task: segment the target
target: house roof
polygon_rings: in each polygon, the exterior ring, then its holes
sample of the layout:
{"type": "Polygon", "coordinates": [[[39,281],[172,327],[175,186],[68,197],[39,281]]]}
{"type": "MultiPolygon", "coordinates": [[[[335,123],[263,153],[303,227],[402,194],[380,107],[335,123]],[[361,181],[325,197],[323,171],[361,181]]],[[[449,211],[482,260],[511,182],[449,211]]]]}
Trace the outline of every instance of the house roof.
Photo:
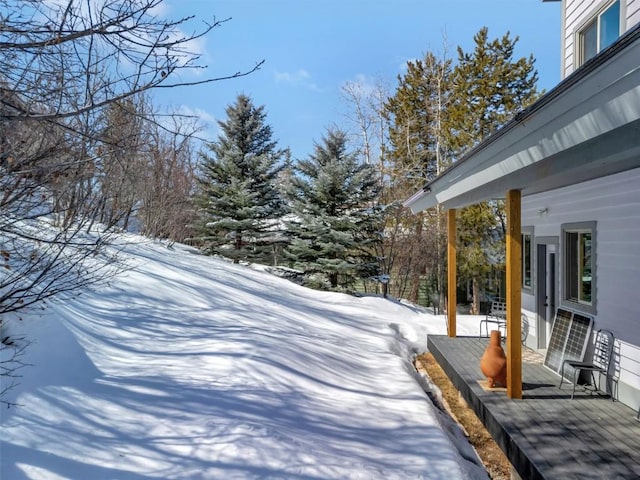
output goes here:
{"type": "Polygon", "coordinates": [[[635,168],[640,166],[640,56],[640,25],[636,25],[612,45],[590,60],[532,105],[469,152],[435,179],[402,203],[415,213],[439,204],[449,208],[458,208],[490,199],[503,198],[506,192],[513,189],[521,190],[523,196],[546,191],[635,168]]]}

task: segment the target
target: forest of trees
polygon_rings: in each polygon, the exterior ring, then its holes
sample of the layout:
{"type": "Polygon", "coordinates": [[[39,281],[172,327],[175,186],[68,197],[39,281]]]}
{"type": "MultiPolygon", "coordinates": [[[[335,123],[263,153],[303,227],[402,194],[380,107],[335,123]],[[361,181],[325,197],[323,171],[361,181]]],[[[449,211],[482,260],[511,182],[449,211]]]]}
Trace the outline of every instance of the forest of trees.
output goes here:
{"type": "MultiPolygon", "coordinates": [[[[514,58],[514,48],[518,40],[508,34],[491,40],[485,27],[474,36],[474,49],[469,53],[458,47],[455,61],[429,52],[422,59],[409,63],[394,92],[388,93],[381,87],[364,91],[358,84],[345,84],[342,93],[348,105],[350,125],[329,129],[307,158],[293,159],[273,141],[263,106],[257,107],[249,97],[241,94],[227,110],[227,119],[219,122],[223,133],[201,153],[196,201],[198,222],[192,241],[209,253],[219,254],[237,261],[259,262],[296,269],[305,284],[319,288],[374,291],[438,305],[442,300],[446,272],[444,212],[437,208],[413,216],[401,203],[528,105],[539,96],[533,58],[514,58]]],[[[480,294],[490,273],[500,269],[503,256],[504,216],[500,201],[464,208],[459,215],[459,277],[463,285],[472,285],[473,309],[478,310],[480,294]]]]}
{"type": "MultiPolygon", "coordinates": [[[[349,120],[318,133],[314,151],[306,158],[293,158],[287,146],[279,145],[263,107],[245,93],[229,101],[218,139],[202,145],[195,138],[201,126],[195,118],[156,112],[151,93],[156,88],[175,88],[246,76],[261,67],[259,62],[229,76],[203,77],[191,84],[181,81],[179,72],[199,67],[199,56],[188,52],[189,42],[211,32],[225,22],[205,23],[203,30],[186,36],[179,30],[185,19],[173,22],[159,19],[152,12],[163,0],[103,1],[97,11],[86,11],[88,3],[0,0],[0,199],[0,315],[31,307],[53,296],[72,294],[91,284],[108,280],[119,271],[117,249],[108,248],[115,233],[127,231],[175,242],[189,242],[208,254],[220,255],[236,262],[259,262],[279,268],[312,287],[354,292],[363,290],[434,303],[441,302],[445,286],[445,228],[442,211],[436,208],[414,216],[400,204],[538,97],[534,58],[514,58],[517,37],[490,38],[486,27],[475,34],[473,51],[458,48],[456,59],[430,52],[409,64],[392,92],[382,87],[364,89],[354,82],[342,87],[349,120]]],[[[463,209],[459,216],[459,281],[472,284],[476,298],[487,275],[496,264],[504,231],[502,205],[495,202],[463,209]]]]}

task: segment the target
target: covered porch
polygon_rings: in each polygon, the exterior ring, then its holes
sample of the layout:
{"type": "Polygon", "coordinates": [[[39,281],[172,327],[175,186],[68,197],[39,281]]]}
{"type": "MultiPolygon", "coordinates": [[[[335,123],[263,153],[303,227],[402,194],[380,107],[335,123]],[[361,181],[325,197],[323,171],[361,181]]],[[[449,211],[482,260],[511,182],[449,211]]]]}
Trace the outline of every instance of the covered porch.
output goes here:
{"type": "MultiPolygon", "coordinates": [[[[582,394],[570,400],[571,390],[558,390],[560,376],[538,363],[532,363],[522,356],[521,333],[522,297],[536,297],[529,310],[538,319],[548,319],[546,296],[532,291],[524,295],[522,281],[522,198],[539,198],[570,187],[574,190],[582,185],[625,172],[637,172],[640,166],[640,26],[636,25],[612,45],[590,60],[535,103],[470,151],[439,176],[403,203],[415,213],[440,205],[447,213],[448,245],[448,336],[429,336],[428,349],[507,456],[521,477],[528,479],[640,478],[640,423],[636,419],[637,404],[634,387],[638,363],[633,353],[623,359],[630,379],[627,401],[634,409],[606,398],[582,394]],[[506,327],[507,391],[486,391],[478,382],[482,377],[478,364],[488,342],[486,338],[456,337],[456,210],[477,203],[498,199],[505,200],[506,232],[506,327]]],[[[566,264],[557,260],[559,267],[553,274],[554,287],[549,289],[558,303],[550,302],[551,306],[573,308],[594,318],[599,328],[610,328],[634,350],[638,344],[635,326],[621,317],[604,317],[606,298],[601,291],[582,303],[568,292],[566,264]]],[[[594,220],[595,213],[578,205],[571,214],[551,225],[528,218],[530,225],[541,229],[540,239],[552,235],[558,260],[569,255],[561,249],[565,241],[563,225],[594,220]]],[[[593,262],[602,268],[612,258],[602,255],[593,262]]],[[[539,216],[548,213],[548,204],[540,204],[539,216]]],[[[588,273],[589,282],[597,280],[595,270],[588,273]]],[[[610,270],[627,268],[613,264],[610,270]]]]}
{"type": "MultiPolygon", "coordinates": [[[[506,262],[507,398],[522,399],[523,384],[520,340],[521,336],[522,296],[522,197],[540,194],[640,168],[640,67],[637,60],[640,56],[640,25],[637,25],[604,51],[587,62],[548,93],[470,151],[440,175],[403,203],[415,213],[440,205],[447,213],[448,246],[447,261],[447,304],[449,337],[456,337],[456,290],[457,282],[456,259],[456,210],[483,201],[504,200],[506,221],[506,262]]],[[[560,301],[555,306],[581,307],[592,316],[597,314],[596,301],[580,302],[564,292],[564,287],[552,289],[560,301]]],[[[541,318],[547,314],[537,305],[534,316],[541,318]]],[[[590,212],[579,212],[588,219],[590,212]]],[[[539,303],[547,307],[545,297],[539,303]]],[[[549,210],[540,209],[540,215],[549,210]]]]}
{"type": "Polygon", "coordinates": [[[488,343],[488,338],[466,337],[450,338],[446,336],[429,335],[428,348],[460,393],[465,402],[472,408],[508,458],[520,476],[527,479],[582,479],[597,478],[640,479],[640,449],[637,442],[640,437],[640,422],[635,420],[636,412],[619,402],[612,402],[610,398],[577,391],[574,399],[570,399],[571,387],[565,383],[563,390],[558,389],[560,377],[537,361],[524,356],[522,362],[522,400],[515,402],[509,400],[503,392],[486,390],[478,383],[484,379],[479,368],[480,359],[488,343]]]}

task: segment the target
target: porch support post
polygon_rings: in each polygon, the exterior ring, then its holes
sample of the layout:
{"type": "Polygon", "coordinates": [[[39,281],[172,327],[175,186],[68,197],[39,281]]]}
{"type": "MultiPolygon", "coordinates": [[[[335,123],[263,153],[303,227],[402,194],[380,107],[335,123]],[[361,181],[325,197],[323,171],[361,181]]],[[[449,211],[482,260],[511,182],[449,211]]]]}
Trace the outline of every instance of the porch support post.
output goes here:
{"type": "Polygon", "coordinates": [[[507,233],[506,238],[506,298],[507,320],[507,397],[514,399],[522,399],[522,359],[521,336],[521,278],[522,274],[521,251],[521,190],[509,190],[506,196],[507,233]]]}
{"type": "Polygon", "coordinates": [[[447,253],[447,269],[448,273],[447,282],[448,289],[447,296],[448,337],[457,337],[456,328],[456,306],[457,302],[456,295],[456,287],[457,283],[456,270],[456,209],[451,209],[447,211],[447,230],[448,234],[447,253]]]}

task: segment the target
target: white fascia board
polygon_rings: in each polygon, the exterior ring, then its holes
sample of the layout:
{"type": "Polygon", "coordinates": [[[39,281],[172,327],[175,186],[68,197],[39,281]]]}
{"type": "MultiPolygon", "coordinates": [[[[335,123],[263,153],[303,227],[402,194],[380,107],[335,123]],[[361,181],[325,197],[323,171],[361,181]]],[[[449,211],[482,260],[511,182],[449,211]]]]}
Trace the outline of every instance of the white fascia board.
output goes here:
{"type": "Polygon", "coordinates": [[[436,198],[428,192],[421,190],[414,194],[409,198],[402,203],[403,206],[411,209],[412,213],[416,214],[426,209],[433,207],[437,204],[436,198]]]}

